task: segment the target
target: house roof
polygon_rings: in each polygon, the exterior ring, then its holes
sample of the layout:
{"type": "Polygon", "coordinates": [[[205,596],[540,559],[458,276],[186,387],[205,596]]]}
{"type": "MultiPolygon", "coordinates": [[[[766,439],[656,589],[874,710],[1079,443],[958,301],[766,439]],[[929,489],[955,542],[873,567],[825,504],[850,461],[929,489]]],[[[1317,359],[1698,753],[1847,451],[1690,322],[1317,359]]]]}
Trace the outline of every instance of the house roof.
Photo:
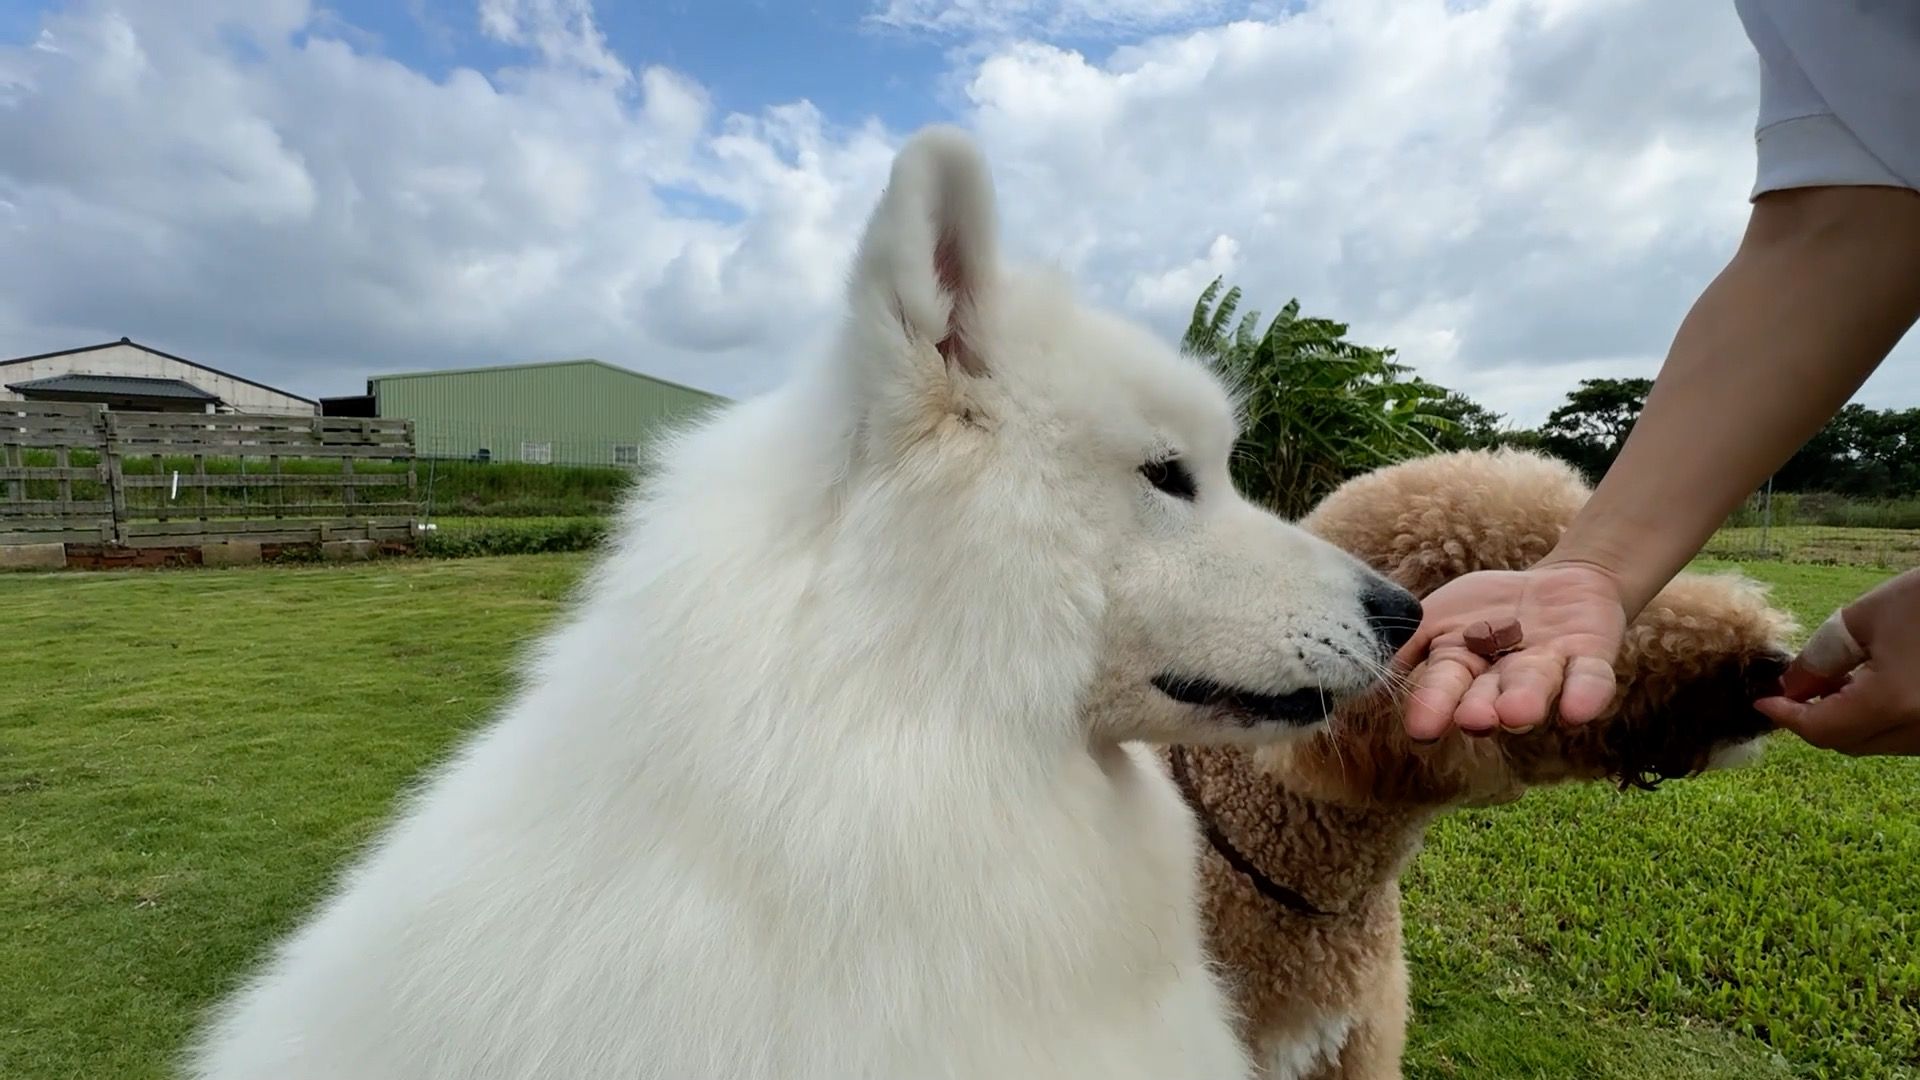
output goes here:
{"type": "Polygon", "coordinates": [[[204,371],[317,406],[317,402],[312,399],[229,372],[203,364],[136,342],[124,336],[117,341],[103,343],[13,358],[0,361],[0,369],[13,364],[79,354],[122,346],[129,346],[204,371]]]}
{"type": "Polygon", "coordinates": [[[662,385],[719,401],[728,400],[722,395],[592,358],[579,358],[553,361],[541,361],[482,366],[387,373],[369,377],[367,393],[374,393],[374,384],[381,380],[489,373],[531,369],[543,369],[573,366],[594,366],[628,376],[647,380],[662,385]]]}
{"type": "Polygon", "coordinates": [[[6,384],[8,389],[25,394],[35,392],[51,392],[192,400],[217,403],[221,400],[217,395],[179,379],[146,377],[65,374],[49,377],[6,384]]]}

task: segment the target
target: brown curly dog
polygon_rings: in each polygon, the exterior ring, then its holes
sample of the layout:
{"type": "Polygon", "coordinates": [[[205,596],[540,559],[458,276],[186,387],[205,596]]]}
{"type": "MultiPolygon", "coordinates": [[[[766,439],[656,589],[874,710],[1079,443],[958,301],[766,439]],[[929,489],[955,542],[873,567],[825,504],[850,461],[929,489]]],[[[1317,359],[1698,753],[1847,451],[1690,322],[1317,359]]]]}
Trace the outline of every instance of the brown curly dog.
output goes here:
{"type": "MultiPolygon", "coordinates": [[[[1268,749],[1177,747],[1164,751],[1207,837],[1200,888],[1213,951],[1235,988],[1246,1037],[1268,1080],[1375,1080],[1400,1077],[1409,983],[1402,948],[1399,880],[1434,817],[1451,807],[1509,802],[1530,786],[1584,780],[1643,787],[1755,756],[1769,723],[1750,706],[1783,671],[1792,624],[1754,584],[1735,577],[1688,575],[1676,579],[1628,629],[1617,696],[1608,712],[1589,725],[1474,738],[1455,733],[1432,746],[1406,738],[1394,690],[1338,710],[1328,731],[1300,744],[1268,749]]],[[[1547,553],[1589,493],[1577,474],[1555,460],[1522,451],[1440,454],[1358,477],[1332,494],[1302,523],[1420,595],[1470,570],[1523,568],[1547,553]]]]}

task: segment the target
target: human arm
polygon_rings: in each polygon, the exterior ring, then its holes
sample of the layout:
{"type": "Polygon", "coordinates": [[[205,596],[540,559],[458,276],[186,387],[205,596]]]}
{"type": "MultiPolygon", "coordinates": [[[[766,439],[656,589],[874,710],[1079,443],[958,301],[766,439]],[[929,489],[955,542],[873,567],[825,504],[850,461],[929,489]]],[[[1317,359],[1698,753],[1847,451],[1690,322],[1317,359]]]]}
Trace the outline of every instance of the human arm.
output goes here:
{"type": "Polygon", "coordinates": [[[1711,283],[1682,324],[1638,421],[1591,500],[1544,563],[1593,566],[1616,580],[1625,614],[1634,617],[1696,554],[1737,505],[1821,429],[1858,389],[1920,316],[1920,192],[1892,187],[1822,187],[1774,192],[1755,200],[1745,238],[1727,268],[1711,283]]]}
{"type": "Polygon", "coordinates": [[[1739,502],[1819,430],[1859,387],[1920,315],[1920,192],[1898,187],[1791,188],[1755,198],[1742,244],[1685,318],[1637,423],[1593,496],[1552,552],[1532,570],[1467,574],[1426,597],[1422,627],[1400,653],[1403,664],[1425,658],[1405,724],[1413,738],[1437,738],[1451,722],[1470,732],[1537,726],[1557,704],[1564,722],[1583,723],[1603,711],[1614,691],[1613,663],[1626,625],[1694,555],[1739,502]],[[1466,627],[1517,618],[1525,636],[1520,648],[1494,662],[1476,655],[1463,642],[1466,627]]]}

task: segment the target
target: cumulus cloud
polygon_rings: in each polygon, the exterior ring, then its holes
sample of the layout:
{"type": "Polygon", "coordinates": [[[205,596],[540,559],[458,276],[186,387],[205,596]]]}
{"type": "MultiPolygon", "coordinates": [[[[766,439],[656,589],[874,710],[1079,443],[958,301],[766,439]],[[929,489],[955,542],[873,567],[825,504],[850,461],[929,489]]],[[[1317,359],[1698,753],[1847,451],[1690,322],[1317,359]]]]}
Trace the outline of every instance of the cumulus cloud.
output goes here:
{"type": "Polygon", "coordinates": [[[632,77],[628,67],[611,52],[595,21],[591,0],[479,0],[479,22],[485,34],[500,42],[532,48],[546,61],[623,83],[632,77]]]}
{"type": "MultiPolygon", "coordinates": [[[[521,67],[431,77],[386,57],[304,0],[184,0],[167,6],[72,0],[30,41],[0,48],[0,348],[18,354],[125,334],[312,393],[339,393],[381,369],[593,355],[736,394],[762,389],[831,330],[851,249],[903,132],[796,100],[730,113],[686,73],[613,54],[587,0],[475,0],[475,28],[526,55],[521,67]]],[[[1736,243],[1752,173],[1753,61],[1730,5],[1632,0],[1343,0],[1263,8],[1208,0],[964,0],[875,0],[873,21],[958,44],[922,91],[950,88],[952,118],[976,130],[993,159],[1010,251],[1071,269],[1088,292],[1177,336],[1205,282],[1224,273],[1269,313],[1291,296],[1524,423],[1536,422],[1580,376],[1652,373],[1682,313],[1736,243]]],[[[1910,363],[1875,377],[1864,400],[1904,404],[1920,397],[1910,363]]]]}
{"type": "Polygon", "coordinates": [[[1190,314],[1197,298],[1214,278],[1233,278],[1239,269],[1240,245],[1232,236],[1222,234],[1215,237],[1202,254],[1186,263],[1161,272],[1146,271],[1134,277],[1126,293],[1127,305],[1141,312],[1161,316],[1190,314]]]}
{"type": "Polygon", "coordinates": [[[81,3],[47,19],[36,41],[0,50],[0,339],[8,356],[126,335],[310,393],[351,393],[362,376],[380,370],[595,355],[731,393],[760,389],[779,371],[785,350],[810,347],[824,331],[851,236],[885,173],[890,147],[872,128],[837,129],[810,107],[779,108],[759,117],[716,117],[704,87],[658,66],[612,80],[584,3],[485,3],[492,33],[529,41],[535,62],[499,79],[461,68],[438,81],[329,35],[305,3],[195,3],[172,6],[81,3]]]}
{"type": "Polygon", "coordinates": [[[1354,324],[1356,333],[1395,345],[1432,375],[1485,393],[1513,385],[1500,369],[1643,360],[1660,352],[1689,299],[1731,248],[1750,181],[1751,70],[1740,29],[1725,6],[1494,0],[1474,7],[1381,0],[1342,0],[1277,19],[1191,31],[1120,49],[1104,62],[1038,41],[1004,48],[979,65],[967,89],[975,124],[1020,180],[1015,235],[1039,236],[1103,278],[1131,284],[1112,296],[1151,310],[1158,282],[1184,289],[1200,277],[1191,254],[1230,234],[1235,255],[1211,259],[1269,311],[1289,297],[1354,324]]]}

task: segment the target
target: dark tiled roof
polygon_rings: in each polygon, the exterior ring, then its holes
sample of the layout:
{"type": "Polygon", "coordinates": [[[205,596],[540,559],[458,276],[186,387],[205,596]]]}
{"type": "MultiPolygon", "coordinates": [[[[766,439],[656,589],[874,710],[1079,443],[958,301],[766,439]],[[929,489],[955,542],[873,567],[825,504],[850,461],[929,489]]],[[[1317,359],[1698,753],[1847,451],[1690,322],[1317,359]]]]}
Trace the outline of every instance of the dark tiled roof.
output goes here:
{"type": "Polygon", "coordinates": [[[219,402],[217,396],[182,380],[166,378],[65,374],[39,379],[7,384],[8,389],[24,394],[47,392],[180,399],[219,402]]]}

